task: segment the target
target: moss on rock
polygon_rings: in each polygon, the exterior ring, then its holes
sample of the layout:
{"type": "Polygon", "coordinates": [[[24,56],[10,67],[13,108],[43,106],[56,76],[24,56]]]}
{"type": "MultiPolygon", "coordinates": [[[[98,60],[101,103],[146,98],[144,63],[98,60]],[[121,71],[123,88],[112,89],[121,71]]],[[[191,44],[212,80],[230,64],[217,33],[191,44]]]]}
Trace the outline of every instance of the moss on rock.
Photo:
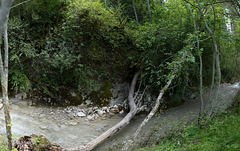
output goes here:
{"type": "Polygon", "coordinates": [[[28,136],[24,136],[20,138],[15,142],[14,147],[15,148],[16,148],[20,151],[61,151],[64,149],[59,146],[59,145],[51,143],[49,140],[41,135],[31,134],[33,135],[28,136]]]}

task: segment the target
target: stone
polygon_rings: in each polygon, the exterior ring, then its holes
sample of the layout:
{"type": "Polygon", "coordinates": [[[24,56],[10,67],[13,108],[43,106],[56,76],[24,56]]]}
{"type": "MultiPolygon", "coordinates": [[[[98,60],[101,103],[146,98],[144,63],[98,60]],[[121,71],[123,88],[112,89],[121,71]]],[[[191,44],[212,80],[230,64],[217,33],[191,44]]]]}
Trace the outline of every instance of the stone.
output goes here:
{"type": "Polygon", "coordinates": [[[94,114],[93,118],[94,116],[94,120],[98,119],[99,115],[98,114],[94,114]]]}
{"type": "Polygon", "coordinates": [[[106,129],[102,126],[100,126],[94,129],[96,130],[94,131],[99,132],[104,131],[106,129]]]}
{"type": "Polygon", "coordinates": [[[93,109],[92,108],[88,108],[88,112],[86,113],[91,114],[93,113],[93,109]]]}
{"type": "Polygon", "coordinates": [[[103,127],[108,127],[109,125],[108,124],[104,124],[103,127]]]}
{"type": "Polygon", "coordinates": [[[41,114],[40,113],[39,118],[44,118],[45,116],[45,114],[41,114]]]}
{"type": "Polygon", "coordinates": [[[115,108],[111,108],[110,111],[110,113],[116,113],[116,109],[115,108]]]}
{"type": "Polygon", "coordinates": [[[102,110],[105,111],[109,108],[107,107],[102,107],[102,110]]]}
{"type": "Polygon", "coordinates": [[[89,100],[87,100],[85,101],[86,105],[91,105],[93,103],[89,100]]]}
{"type": "Polygon", "coordinates": [[[78,123],[78,121],[72,121],[74,120],[70,121],[69,120],[69,125],[76,126],[78,123]]]}
{"type": "Polygon", "coordinates": [[[38,150],[51,151],[55,151],[64,150],[64,149],[60,147],[60,146],[50,142],[50,141],[41,135],[32,134],[31,136],[24,136],[15,141],[14,145],[13,146],[19,150],[22,151],[38,150]]]}
{"type": "Polygon", "coordinates": [[[88,115],[87,118],[89,120],[93,120],[93,117],[90,115],[88,115]]]}
{"type": "Polygon", "coordinates": [[[27,94],[25,93],[19,93],[15,95],[15,99],[18,100],[23,100],[27,98],[27,94]]]}
{"type": "Polygon", "coordinates": [[[114,113],[110,112],[109,115],[111,116],[116,115],[114,113]]]}
{"type": "Polygon", "coordinates": [[[98,107],[93,107],[94,112],[95,111],[98,110],[98,107]]]}
{"type": "Polygon", "coordinates": [[[82,112],[78,112],[77,115],[79,117],[85,117],[87,115],[82,112]]]}
{"type": "Polygon", "coordinates": [[[40,129],[45,130],[48,128],[47,125],[40,125],[40,129]]]}
{"type": "Polygon", "coordinates": [[[0,109],[4,106],[2,105],[4,104],[0,103],[0,109]]]}
{"type": "Polygon", "coordinates": [[[67,110],[66,113],[71,113],[71,110],[67,110]]]}
{"type": "Polygon", "coordinates": [[[98,109],[97,113],[100,117],[103,116],[104,112],[105,111],[99,110],[98,109]]]}

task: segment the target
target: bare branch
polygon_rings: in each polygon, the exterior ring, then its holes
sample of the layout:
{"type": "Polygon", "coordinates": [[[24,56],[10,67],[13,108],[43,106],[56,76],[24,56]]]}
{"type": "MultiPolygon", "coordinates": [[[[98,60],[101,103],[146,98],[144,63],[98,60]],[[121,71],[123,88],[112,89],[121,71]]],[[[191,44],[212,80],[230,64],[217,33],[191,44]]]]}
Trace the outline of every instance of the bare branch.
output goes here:
{"type": "Polygon", "coordinates": [[[30,1],[32,0],[26,0],[28,1],[24,1],[11,7],[11,9],[21,5],[30,1]]]}
{"type": "Polygon", "coordinates": [[[192,6],[196,8],[198,8],[198,7],[187,0],[182,0],[184,1],[192,6]]]}

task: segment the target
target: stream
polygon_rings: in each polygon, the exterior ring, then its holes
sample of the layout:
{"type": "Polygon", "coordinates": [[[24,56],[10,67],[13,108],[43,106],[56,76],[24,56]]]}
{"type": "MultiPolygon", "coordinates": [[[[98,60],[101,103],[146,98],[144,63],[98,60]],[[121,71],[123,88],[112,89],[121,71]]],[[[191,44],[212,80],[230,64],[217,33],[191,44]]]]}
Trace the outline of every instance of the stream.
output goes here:
{"type": "MultiPolygon", "coordinates": [[[[28,103],[31,100],[20,100],[10,99],[11,109],[11,115],[13,123],[12,131],[15,137],[20,137],[33,134],[41,134],[51,141],[64,147],[71,148],[80,146],[92,140],[111,127],[118,123],[127,113],[119,114],[113,114],[102,117],[92,121],[86,119],[86,117],[79,117],[72,114],[68,107],[57,107],[35,106],[29,106],[28,103]]],[[[153,141],[165,135],[170,130],[178,129],[185,124],[192,122],[194,122],[199,111],[200,101],[198,97],[197,99],[190,100],[179,106],[171,109],[152,118],[143,130],[140,141],[153,141]],[[160,129],[151,135],[151,138],[147,137],[156,123],[160,129]]],[[[129,124],[123,129],[113,136],[109,138],[94,150],[101,151],[111,148],[114,150],[120,150],[121,146],[126,143],[126,142],[135,131],[138,125],[142,122],[146,115],[136,115],[129,124]]],[[[219,90],[219,95],[217,101],[214,101],[213,105],[216,113],[227,108],[232,102],[237,93],[240,89],[239,82],[231,85],[227,84],[222,84],[219,90]]],[[[0,133],[5,134],[4,117],[3,108],[0,112],[0,133]]],[[[209,96],[205,94],[204,99],[208,98],[209,96]]],[[[76,110],[81,108],[80,106],[75,108],[76,110]]]]}

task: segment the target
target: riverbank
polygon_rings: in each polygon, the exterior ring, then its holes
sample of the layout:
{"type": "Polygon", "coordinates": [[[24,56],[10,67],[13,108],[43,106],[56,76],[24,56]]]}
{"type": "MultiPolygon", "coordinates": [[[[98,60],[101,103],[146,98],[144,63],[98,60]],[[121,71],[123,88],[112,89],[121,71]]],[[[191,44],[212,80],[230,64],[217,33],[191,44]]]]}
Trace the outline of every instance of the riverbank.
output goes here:
{"type": "MultiPolygon", "coordinates": [[[[18,101],[16,102],[12,102],[11,107],[11,114],[13,121],[13,134],[18,137],[34,134],[41,134],[52,142],[64,147],[78,147],[92,140],[105,131],[120,121],[125,115],[125,113],[112,115],[106,114],[105,119],[99,118],[92,121],[87,119],[87,117],[80,117],[76,115],[81,112],[73,107],[57,108],[38,106],[40,107],[30,106],[24,101],[18,101]],[[76,116],[71,116],[71,114],[75,114],[76,116]],[[66,112],[71,110],[71,112],[66,112]]],[[[171,109],[164,113],[159,114],[150,120],[148,124],[144,128],[139,140],[140,145],[152,144],[152,143],[169,134],[170,132],[180,128],[176,123],[180,123],[183,127],[185,124],[194,123],[199,111],[200,102],[198,98],[196,99],[190,100],[179,106],[171,109]]],[[[115,150],[120,150],[122,146],[126,143],[135,131],[137,127],[146,116],[142,114],[135,117],[132,120],[126,127],[113,136],[109,138],[95,149],[97,151],[102,151],[110,149],[115,150]]],[[[226,109],[232,102],[238,91],[240,90],[239,83],[232,84],[234,85],[224,84],[222,85],[219,91],[219,99],[213,104],[216,112],[219,112],[226,109]]],[[[3,109],[0,113],[1,122],[0,133],[4,133],[3,118],[3,109]]],[[[207,99],[208,95],[205,96],[207,99]]]]}
{"type": "MultiPolygon", "coordinates": [[[[158,142],[157,144],[153,144],[149,147],[141,148],[135,150],[138,151],[158,151],[163,150],[168,151],[169,150],[179,151],[183,150],[188,151],[200,150],[209,151],[217,151],[221,150],[232,151],[240,151],[240,129],[239,125],[240,121],[240,108],[237,102],[237,106],[228,110],[224,111],[219,115],[213,118],[213,120],[206,126],[202,129],[197,125],[191,125],[185,128],[182,132],[177,132],[173,135],[169,137],[166,137],[158,142]]],[[[240,98],[236,101],[240,103],[240,98]]]]}

